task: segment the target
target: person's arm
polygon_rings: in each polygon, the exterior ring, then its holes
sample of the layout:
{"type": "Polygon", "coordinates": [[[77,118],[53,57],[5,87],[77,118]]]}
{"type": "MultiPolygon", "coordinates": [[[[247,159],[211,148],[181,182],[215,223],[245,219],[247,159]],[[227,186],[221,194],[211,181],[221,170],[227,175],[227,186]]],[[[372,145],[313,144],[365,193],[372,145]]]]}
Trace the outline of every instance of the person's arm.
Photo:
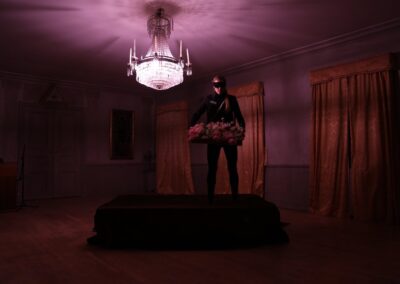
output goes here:
{"type": "Polygon", "coordinates": [[[206,111],[208,102],[208,98],[206,96],[200,106],[197,110],[193,115],[191,119],[190,126],[191,126],[195,125],[203,113],[206,111]]]}

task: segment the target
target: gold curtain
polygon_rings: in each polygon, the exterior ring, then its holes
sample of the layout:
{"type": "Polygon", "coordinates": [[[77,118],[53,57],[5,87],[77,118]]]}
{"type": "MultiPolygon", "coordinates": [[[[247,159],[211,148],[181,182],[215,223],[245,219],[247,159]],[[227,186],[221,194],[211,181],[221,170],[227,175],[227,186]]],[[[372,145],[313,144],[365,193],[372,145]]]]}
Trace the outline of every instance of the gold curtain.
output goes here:
{"type": "Polygon", "coordinates": [[[191,164],[187,134],[188,125],[187,120],[188,110],[186,102],[179,102],[157,107],[156,128],[156,174],[157,184],[156,191],[161,194],[194,194],[194,189],[192,177],[191,164]]]}
{"type": "MultiPolygon", "coordinates": [[[[245,85],[228,89],[228,93],[237,97],[240,108],[246,123],[246,129],[245,138],[242,146],[238,146],[238,163],[237,163],[239,179],[239,194],[255,194],[260,196],[264,196],[264,173],[265,159],[264,126],[264,91],[262,82],[255,82],[245,85]]],[[[229,176],[227,169],[227,164],[224,152],[221,150],[218,166],[216,189],[216,193],[221,194],[226,194],[230,193],[229,176]]]]}
{"type": "Polygon", "coordinates": [[[359,220],[379,221],[391,223],[398,223],[400,219],[399,213],[400,199],[397,176],[398,172],[398,158],[396,149],[397,133],[394,128],[395,124],[395,94],[392,57],[388,54],[357,62],[311,72],[313,107],[313,117],[310,186],[310,199],[311,211],[323,215],[343,217],[353,217],[359,220]]]}

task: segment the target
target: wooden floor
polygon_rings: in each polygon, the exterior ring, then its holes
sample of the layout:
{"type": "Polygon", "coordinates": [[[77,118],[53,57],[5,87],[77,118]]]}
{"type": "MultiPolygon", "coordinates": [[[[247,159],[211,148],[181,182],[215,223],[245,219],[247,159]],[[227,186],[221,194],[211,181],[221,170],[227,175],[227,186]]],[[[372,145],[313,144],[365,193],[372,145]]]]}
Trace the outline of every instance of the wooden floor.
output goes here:
{"type": "Polygon", "coordinates": [[[291,241],[283,245],[268,245],[244,249],[206,250],[138,250],[107,249],[86,244],[86,239],[92,235],[93,217],[97,207],[111,199],[111,196],[102,198],[80,198],[32,201],[38,208],[23,208],[15,212],[0,213],[0,283],[142,283],[146,284],[165,283],[325,283],[400,283],[400,231],[398,227],[394,227],[321,217],[295,211],[281,210],[281,220],[286,223],[285,229],[291,241]]]}

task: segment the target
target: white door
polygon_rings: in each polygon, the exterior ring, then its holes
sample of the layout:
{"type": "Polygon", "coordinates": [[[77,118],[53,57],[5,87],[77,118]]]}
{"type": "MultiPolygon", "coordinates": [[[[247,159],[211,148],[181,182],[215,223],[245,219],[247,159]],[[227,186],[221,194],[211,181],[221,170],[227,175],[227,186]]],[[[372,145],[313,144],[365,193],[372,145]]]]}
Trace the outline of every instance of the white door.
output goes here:
{"type": "Polygon", "coordinates": [[[29,106],[23,106],[22,111],[23,114],[20,144],[20,150],[25,146],[25,176],[24,180],[25,198],[30,199],[59,197],[78,196],[81,194],[81,190],[79,178],[80,170],[80,149],[79,144],[81,135],[80,126],[80,111],[72,109],[51,109],[43,107],[29,106]]]}
{"type": "Polygon", "coordinates": [[[80,119],[78,111],[64,110],[53,111],[53,119],[54,123],[53,127],[53,167],[54,189],[54,197],[77,196],[81,195],[80,182],[79,183],[80,163],[79,158],[80,126],[80,119]]]}

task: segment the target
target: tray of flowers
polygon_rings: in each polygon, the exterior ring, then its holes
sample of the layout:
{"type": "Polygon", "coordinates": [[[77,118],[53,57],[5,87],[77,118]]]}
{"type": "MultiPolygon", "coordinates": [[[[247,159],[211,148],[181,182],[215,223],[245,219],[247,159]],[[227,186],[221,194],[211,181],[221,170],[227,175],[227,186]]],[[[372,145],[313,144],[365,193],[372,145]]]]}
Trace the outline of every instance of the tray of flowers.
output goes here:
{"type": "Polygon", "coordinates": [[[243,128],[232,123],[216,122],[212,122],[207,124],[203,123],[199,123],[189,128],[188,135],[188,140],[193,143],[219,144],[222,145],[241,145],[244,138],[244,130],[243,128]]]}

